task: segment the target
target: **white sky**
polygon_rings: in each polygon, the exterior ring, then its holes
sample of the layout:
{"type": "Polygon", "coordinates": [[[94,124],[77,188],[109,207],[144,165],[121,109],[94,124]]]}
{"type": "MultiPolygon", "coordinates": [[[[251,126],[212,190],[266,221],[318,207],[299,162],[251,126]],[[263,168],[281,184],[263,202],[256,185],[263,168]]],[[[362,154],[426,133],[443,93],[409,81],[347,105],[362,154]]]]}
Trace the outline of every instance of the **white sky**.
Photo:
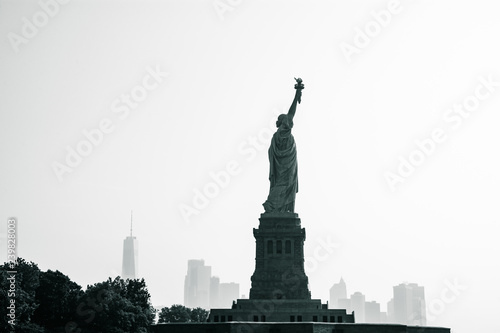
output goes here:
{"type": "MultiPolygon", "coordinates": [[[[500,5],[492,1],[403,1],[390,23],[348,62],[340,49],[341,42],[352,44],[357,30],[374,21],[370,13],[387,8],[389,1],[237,1],[221,18],[210,1],[72,1],[59,7],[59,11],[15,52],[8,33],[21,35],[25,22],[40,16],[41,6],[35,1],[0,1],[0,191],[1,247],[5,249],[6,218],[14,215],[19,221],[19,255],[40,265],[40,269],[58,269],[84,287],[121,273],[122,242],[129,232],[130,209],[134,209],[134,231],[139,243],[139,272],[146,280],[155,306],[183,303],[183,284],[188,259],[203,258],[222,282],[239,282],[241,293],[248,295],[256,250],[252,234],[268,192],[267,135],[277,112],[286,112],[293,98],[293,77],[302,77],[306,86],[293,129],[298,148],[300,188],[295,205],[307,234],[305,249],[312,296],[327,301],[329,288],[343,276],[350,294],[360,291],[386,308],[394,286],[406,280],[425,286],[427,302],[440,305],[429,324],[452,327],[454,332],[498,331],[500,324],[496,320],[500,297],[498,257],[500,248],[498,237],[500,186],[499,130],[500,85],[494,88],[471,115],[455,127],[444,119],[447,109],[473,97],[481,77],[500,82],[500,5]],[[435,128],[443,129],[447,137],[417,169],[391,192],[383,174],[397,171],[400,156],[407,158],[417,147],[414,141],[428,139],[435,128]],[[53,161],[65,163],[67,145],[75,149],[84,138],[82,131],[96,128],[107,117],[114,127],[81,163],[59,181],[52,168],[53,161]],[[222,171],[230,161],[237,161],[239,173],[187,223],[178,207],[192,204],[194,193],[212,181],[209,174],[222,171]],[[148,68],[169,73],[123,120],[111,110],[113,102],[142,84],[148,68]],[[320,247],[328,238],[339,245],[328,256],[320,247]],[[448,291],[447,280],[467,287],[456,295],[448,291]],[[253,149],[249,140],[259,135],[266,139],[253,149]]],[[[6,250],[0,252],[0,260],[6,261],[6,250]]]]}

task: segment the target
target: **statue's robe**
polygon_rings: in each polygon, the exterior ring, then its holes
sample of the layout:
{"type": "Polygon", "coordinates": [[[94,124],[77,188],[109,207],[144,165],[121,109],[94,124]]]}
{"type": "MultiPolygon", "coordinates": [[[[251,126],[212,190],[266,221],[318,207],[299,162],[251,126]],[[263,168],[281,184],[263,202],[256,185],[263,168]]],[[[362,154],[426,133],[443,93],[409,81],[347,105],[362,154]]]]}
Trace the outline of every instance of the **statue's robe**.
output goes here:
{"type": "Polygon", "coordinates": [[[277,131],[273,136],[268,152],[270,164],[270,172],[269,176],[270,184],[270,190],[267,200],[263,205],[266,212],[294,212],[295,198],[298,188],[298,169],[296,147],[294,138],[291,132],[293,125],[292,119],[287,115],[282,121],[277,131]]]}

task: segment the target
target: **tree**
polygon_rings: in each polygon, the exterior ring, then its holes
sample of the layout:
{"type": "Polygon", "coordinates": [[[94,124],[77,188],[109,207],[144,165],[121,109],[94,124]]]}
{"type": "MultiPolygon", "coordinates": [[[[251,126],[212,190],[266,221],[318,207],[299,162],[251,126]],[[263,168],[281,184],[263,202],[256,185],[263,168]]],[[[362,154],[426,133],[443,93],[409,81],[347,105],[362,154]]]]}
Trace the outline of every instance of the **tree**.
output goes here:
{"type": "Polygon", "coordinates": [[[113,280],[110,278],[106,281],[89,286],[81,299],[76,311],[81,317],[79,322],[82,328],[93,332],[120,333],[136,332],[139,333],[147,332],[149,326],[153,323],[155,312],[149,301],[150,295],[146,288],[145,280],[124,280],[118,277],[113,280]]]}
{"type": "Polygon", "coordinates": [[[206,322],[209,312],[203,308],[197,307],[197,308],[192,308],[190,317],[192,322],[206,322]]]}
{"type": "Polygon", "coordinates": [[[190,313],[191,309],[185,307],[184,305],[175,304],[170,307],[166,307],[162,308],[159,317],[158,323],[179,322],[189,322],[191,319],[190,313]]]}
{"type": "Polygon", "coordinates": [[[39,306],[35,311],[33,317],[34,322],[48,329],[62,328],[69,322],[75,320],[78,299],[84,294],[79,285],[69,279],[70,278],[58,271],[49,270],[46,272],[41,272],[39,280],[40,282],[36,292],[36,300],[39,306]]]}
{"type": "Polygon", "coordinates": [[[21,258],[17,258],[15,265],[11,267],[11,263],[4,263],[0,268],[0,304],[1,308],[0,313],[1,317],[0,322],[1,331],[6,332],[11,331],[13,327],[8,322],[12,317],[6,316],[10,313],[9,306],[15,306],[15,312],[13,312],[16,332],[35,333],[39,333],[44,332],[44,328],[32,322],[32,318],[35,311],[39,305],[36,300],[36,290],[39,285],[40,270],[36,264],[32,262],[28,262],[21,258]],[[14,271],[16,273],[7,273],[14,271]],[[14,303],[10,302],[14,299],[14,303]]]}
{"type": "Polygon", "coordinates": [[[16,265],[6,263],[0,267],[0,332],[11,332],[14,327],[8,323],[10,311],[9,306],[14,307],[11,314],[15,324],[15,332],[30,333],[74,332],[79,333],[126,333],[130,332],[139,333],[146,333],[154,321],[155,311],[150,302],[150,296],[144,279],[123,280],[119,277],[89,286],[84,293],[80,286],[58,271],[41,272],[36,264],[18,258],[16,265]]]}
{"type": "Polygon", "coordinates": [[[158,323],[179,322],[206,322],[208,315],[208,311],[204,309],[199,307],[191,309],[186,307],[182,305],[175,304],[170,307],[166,307],[162,308],[159,314],[159,318],[158,323]]]}

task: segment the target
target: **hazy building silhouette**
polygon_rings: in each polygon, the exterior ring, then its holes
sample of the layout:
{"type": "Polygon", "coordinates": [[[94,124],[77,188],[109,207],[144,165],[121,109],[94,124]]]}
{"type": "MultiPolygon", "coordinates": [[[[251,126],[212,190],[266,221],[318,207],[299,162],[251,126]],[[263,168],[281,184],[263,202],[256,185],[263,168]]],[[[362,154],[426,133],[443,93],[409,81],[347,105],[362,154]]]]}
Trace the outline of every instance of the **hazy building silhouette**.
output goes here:
{"type": "Polygon", "coordinates": [[[231,307],[233,301],[239,298],[239,284],[233,282],[227,283],[220,283],[219,277],[211,277],[210,290],[210,308],[227,308],[231,307]]]}
{"type": "Polygon", "coordinates": [[[347,291],[346,284],[342,277],[338,283],[333,285],[330,289],[330,300],[329,307],[333,309],[337,308],[338,309],[346,309],[347,312],[352,312],[352,306],[350,298],[347,297],[347,291]]]}
{"type": "Polygon", "coordinates": [[[380,323],[386,323],[390,322],[388,320],[388,313],[386,312],[380,312],[380,323]]]}
{"type": "MultiPolygon", "coordinates": [[[[338,308],[342,309],[346,309],[347,312],[351,312],[353,311],[352,308],[351,299],[347,298],[343,298],[338,300],[338,308]]],[[[357,322],[357,317],[356,320],[357,322]]]]}
{"type": "Polygon", "coordinates": [[[402,284],[393,287],[393,295],[394,293],[393,302],[393,319],[395,323],[426,326],[425,300],[424,287],[413,283],[410,284],[402,284]]]}
{"type": "Polygon", "coordinates": [[[211,276],[211,266],[205,266],[204,260],[188,260],[188,271],[185,277],[184,292],[184,305],[191,308],[200,307],[205,309],[214,308],[229,308],[234,300],[238,299],[239,295],[239,284],[233,282],[229,283],[220,283],[220,278],[216,276],[211,276]]]}
{"type": "Polygon", "coordinates": [[[365,295],[364,295],[360,292],[354,292],[356,293],[352,294],[350,298],[351,302],[351,307],[355,314],[355,318],[356,322],[360,323],[364,323],[365,321],[365,295]]]}
{"type": "Polygon", "coordinates": [[[400,284],[399,286],[393,286],[394,312],[394,323],[406,324],[408,321],[408,316],[411,312],[411,305],[412,301],[411,296],[411,290],[408,286],[404,284],[400,284]]]}
{"type": "Polygon", "coordinates": [[[184,305],[191,308],[198,307],[208,309],[210,301],[211,273],[211,267],[204,264],[204,260],[188,260],[188,269],[186,277],[185,275],[184,294],[184,305]]]}
{"type": "Polygon", "coordinates": [[[221,307],[219,294],[220,296],[220,281],[219,277],[213,276],[210,281],[210,297],[209,295],[210,303],[210,308],[217,308],[221,307]]]}
{"type": "Polygon", "coordinates": [[[394,298],[392,298],[387,304],[387,322],[391,322],[391,323],[395,322],[394,304],[394,298]]]}
{"type": "Polygon", "coordinates": [[[220,283],[219,299],[219,303],[221,307],[226,308],[231,307],[233,301],[234,301],[239,298],[239,284],[232,282],[230,283],[220,283]]]}
{"type": "Polygon", "coordinates": [[[334,284],[330,289],[329,307],[332,309],[341,308],[339,305],[339,299],[347,299],[347,292],[346,285],[342,277],[339,282],[339,283],[334,284]]]}
{"type": "Polygon", "coordinates": [[[380,323],[381,321],[381,317],[380,304],[374,301],[370,301],[372,302],[366,302],[365,305],[365,322],[368,323],[380,323]]]}
{"type": "MultiPolygon", "coordinates": [[[[356,292],[349,298],[347,298],[347,290],[345,281],[341,278],[339,282],[333,285],[330,289],[330,301],[329,306],[332,310],[336,308],[345,309],[349,312],[354,311],[356,323],[381,323],[381,317],[380,304],[374,301],[366,302],[365,296],[360,292],[356,292]]],[[[386,320],[386,313],[384,313],[384,320],[386,320]]]]}
{"type": "Polygon", "coordinates": [[[123,248],[122,271],[122,279],[134,279],[138,277],[138,246],[137,239],[132,234],[132,212],[131,215],[131,219],[130,236],[126,237],[123,243],[123,248]]]}

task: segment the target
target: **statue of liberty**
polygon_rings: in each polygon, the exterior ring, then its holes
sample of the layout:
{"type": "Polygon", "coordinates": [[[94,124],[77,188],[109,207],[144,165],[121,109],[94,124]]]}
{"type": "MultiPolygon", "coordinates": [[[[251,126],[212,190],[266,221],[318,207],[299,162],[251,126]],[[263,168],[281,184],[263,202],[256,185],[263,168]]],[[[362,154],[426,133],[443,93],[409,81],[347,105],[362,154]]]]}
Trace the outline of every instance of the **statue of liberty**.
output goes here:
{"type": "Polygon", "coordinates": [[[279,115],[276,125],[278,129],[272,138],[268,152],[270,165],[269,181],[270,179],[270,189],[268,197],[266,201],[263,205],[266,212],[294,212],[295,202],[295,197],[298,190],[298,169],[296,147],[294,138],[291,132],[293,125],[293,118],[296,112],[297,104],[301,102],[302,89],[304,89],[302,79],[298,78],[295,85],[296,93],[293,101],[288,113],[279,115]]]}

